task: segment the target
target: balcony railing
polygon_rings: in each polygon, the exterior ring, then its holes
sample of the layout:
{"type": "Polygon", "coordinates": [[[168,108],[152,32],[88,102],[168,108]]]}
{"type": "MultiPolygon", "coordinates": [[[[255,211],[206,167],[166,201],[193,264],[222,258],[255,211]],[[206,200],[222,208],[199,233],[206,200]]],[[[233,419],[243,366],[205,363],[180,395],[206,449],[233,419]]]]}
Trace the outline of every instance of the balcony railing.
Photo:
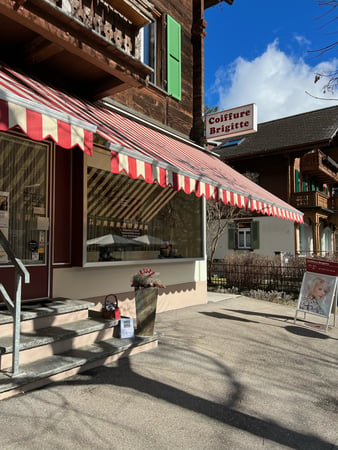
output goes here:
{"type": "Polygon", "coordinates": [[[314,152],[306,154],[301,159],[300,166],[302,173],[307,175],[316,177],[317,180],[321,182],[326,183],[338,182],[338,165],[330,157],[319,151],[314,152]]]}
{"type": "MultiPolygon", "coordinates": [[[[20,0],[14,0],[14,9],[23,8],[25,14],[23,20],[23,28],[18,30],[18,38],[6,54],[2,55],[4,62],[9,61],[11,65],[21,67],[22,63],[36,76],[43,74],[44,81],[51,84],[57,88],[66,90],[91,100],[101,99],[132,87],[137,88],[146,87],[154,70],[144,63],[141,58],[142,46],[141,28],[157,19],[160,14],[148,0],[31,0],[24,2],[23,7],[20,0]],[[26,34],[30,36],[28,43],[26,34]],[[21,54],[21,47],[25,47],[21,54]],[[35,19],[30,21],[29,16],[35,19]],[[26,33],[26,29],[31,31],[26,33]]],[[[12,10],[6,4],[5,14],[12,14],[12,10]]],[[[9,27],[14,28],[16,22],[14,19],[9,27]]]]}
{"type": "Polygon", "coordinates": [[[305,192],[293,193],[291,196],[291,201],[292,205],[299,209],[306,208],[323,208],[328,209],[328,197],[326,194],[316,191],[308,191],[310,192],[305,192]]]}
{"type": "MultiPolygon", "coordinates": [[[[55,23],[64,25],[70,33],[75,32],[81,32],[84,36],[88,35],[90,43],[103,47],[107,47],[107,41],[117,48],[132,56],[136,54],[135,42],[139,32],[140,27],[150,23],[154,20],[152,13],[153,9],[153,5],[147,0],[130,0],[126,1],[116,0],[49,0],[45,1],[41,0],[30,0],[28,8],[43,17],[46,14],[50,15],[55,23]]],[[[15,4],[19,4],[20,0],[14,0],[15,4]]]]}
{"type": "Polygon", "coordinates": [[[131,55],[135,55],[135,27],[125,19],[113,8],[107,3],[103,1],[79,0],[56,0],[56,6],[60,8],[64,13],[71,16],[91,30],[96,32],[100,36],[106,39],[118,48],[131,55]]]}

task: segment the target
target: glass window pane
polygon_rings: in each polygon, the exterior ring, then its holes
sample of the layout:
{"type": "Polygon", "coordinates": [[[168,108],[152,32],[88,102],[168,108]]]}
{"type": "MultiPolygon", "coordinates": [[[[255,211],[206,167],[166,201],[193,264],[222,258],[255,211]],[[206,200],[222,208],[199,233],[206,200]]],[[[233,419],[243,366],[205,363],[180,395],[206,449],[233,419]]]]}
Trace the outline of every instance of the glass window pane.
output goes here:
{"type": "Polygon", "coordinates": [[[142,50],[143,52],[142,57],[142,61],[150,67],[154,69],[154,71],[150,77],[150,81],[156,85],[156,54],[157,50],[156,47],[157,29],[157,25],[155,21],[150,24],[145,26],[142,30],[141,38],[142,40],[142,50]]]}
{"type": "Polygon", "coordinates": [[[162,258],[198,258],[203,256],[202,235],[202,201],[194,195],[187,195],[182,192],[176,192],[169,188],[164,189],[155,184],[149,184],[141,180],[134,180],[124,175],[117,175],[90,166],[88,170],[87,193],[87,262],[148,260],[162,258]]]}
{"type": "MultiPolygon", "coordinates": [[[[41,219],[47,215],[46,206],[47,192],[46,185],[47,148],[45,144],[40,143],[5,134],[0,134],[0,198],[5,199],[7,211],[0,211],[0,227],[8,239],[16,256],[26,264],[45,264],[46,235],[45,222],[41,219]]],[[[0,263],[7,263],[5,255],[1,251],[0,263]]]]}
{"type": "Polygon", "coordinates": [[[243,231],[239,231],[238,234],[238,244],[239,248],[243,248],[245,243],[244,237],[244,233],[243,231]]]}
{"type": "Polygon", "coordinates": [[[252,232],[248,231],[246,233],[246,247],[249,248],[251,247],[251,233],[252,232]]]}

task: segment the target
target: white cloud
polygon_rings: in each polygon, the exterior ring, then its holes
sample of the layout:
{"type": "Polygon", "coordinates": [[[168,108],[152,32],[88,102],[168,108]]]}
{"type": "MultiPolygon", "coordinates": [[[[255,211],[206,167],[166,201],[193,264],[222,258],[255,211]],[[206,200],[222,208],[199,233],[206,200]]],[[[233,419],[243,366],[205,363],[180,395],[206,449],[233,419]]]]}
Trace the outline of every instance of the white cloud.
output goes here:
{"type": "Polygon", "coordinates": [[[278,40],[268,45],[265,53],[251,61],[239,57],[226,69],[220,68],[215,75],[215,82],[212,90],[218,93],[219,100],[218,104],[220,110],[226,109],[256,102],[258,113],[258,122],[263,122],[308,111],[332,106],[338,104],[338,91],[335,96],[331,94],[323,94],[322,88],[326,81],[322,79],[314,85],[314,73],[333,73],[338,68],[338,60],[336,59],[313,66],[307,65],[302,58],[294,58],[281,51],[278,47],[278,40]],[[322,100],[315,97],[326,98],[322,100]]]}

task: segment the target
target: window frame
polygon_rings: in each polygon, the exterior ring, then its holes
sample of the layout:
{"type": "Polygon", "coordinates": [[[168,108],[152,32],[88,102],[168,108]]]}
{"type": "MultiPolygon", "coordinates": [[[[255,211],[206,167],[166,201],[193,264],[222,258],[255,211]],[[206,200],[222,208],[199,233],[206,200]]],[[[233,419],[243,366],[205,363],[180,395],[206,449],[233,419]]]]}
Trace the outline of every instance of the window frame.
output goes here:
{"type": "Polygon", "coordinates": [[[236,234],[237,232],[237,248],[242,250],[243,249],[250,250],[252,249],[251,245],[251,223],[250,226],[242,227],[240,227],[240,222],[237,227],[236,234]],[[241,245],[241,243],[242,239],[240,237],[242,233],[243,237],[243,245],[241,245]],[[248,244],[247,240],[248,241],[250,242],[248,244]]]}
{"type": "MultiPolygon", "coordinates": [[[[242,251],[251,251],[259,249],[260,244],[259,239],[259,220],[248,219],[246,220],[235,220],[228,225],[228,246],[229,250],[242,251]],[[246,231],[246,233],[250,232],[250,245],[240,246],[239,231],[246,231]],[[241,223],[244,227],[239,227],[241,223]]],[[[245,243],[247,238],[244,238],[245,243]]]]}
{"type": "MultiPolygon", "coordinates": [[[[111,159],[109,154],[111,153],[99,146],[95,146],[94,149],[93,156],[84,155],[83,174],[84,189],[83,204],[83,218],[82,263],[82,267],[118,266],[129,265],[138,265],[145,262],[160,264],[165,263],[170,263],[174,264],[182,262],[203,261],[205,258],[205,232],[203,218],[205,219],[205,205],[202,198],[197,197],[195,198],[201,202],[200,229],[200,256],[186,257],[187,256],[169,258],[143,259],[112,261],[98,261],[92,262],[87,259],[87,243],[88,235],[87,236],[88,224],[88,168],[91,167],[103,170],[111,174],[110,165],[111,159]]],[[[132,180],[137,182],[139,180],[132,180]]]]}
{"type": "Polygon", "coordinates": [[[158,51],[158,30],[159,26],[157,21],[154,21],[141,28],[140,33],[140,58],[143,63],[147,65],[153,69],[153,73],[150,77],[150,82],[155,85],[157,85],[158,75],[158,62],[159,58],[158,51]]]}
{"type": "Polygon", "coordinates": [[[182,37],[181,25],[168,14],[163,14],[157,16],[152,23],[147,25],[140,30],[139,35],[139,51],[138,56],[141,61],[153,69],[153,74],[150,78],[149,83],[157,89],[163,90],[165,93],[180,101],[182,98],[182,75],[181,71],[182,51],[181,47],[182,37]],[[150,59],[146,58],[145,51],[149,52],[150,59]],[[150,33],[144,33],[147,29],[153,31],[150,33]]]}

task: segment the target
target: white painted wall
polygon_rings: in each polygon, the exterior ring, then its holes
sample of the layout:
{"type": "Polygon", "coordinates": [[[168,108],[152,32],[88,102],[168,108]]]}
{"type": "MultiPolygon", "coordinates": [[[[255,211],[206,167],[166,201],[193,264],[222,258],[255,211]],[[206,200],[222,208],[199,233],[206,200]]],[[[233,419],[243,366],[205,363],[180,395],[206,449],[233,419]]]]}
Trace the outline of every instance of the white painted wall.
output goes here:
{"type": "MultiPolygon", "coordinates": [[[[274,255],[276,251],[287,252],[295,255],[295,227],[294,223],[286,220],[272,217],[258,217],[253,219],[259,221],[260,248],[254,250],[254,253],[261,255],[269,256],[274,255]]],[[[228,254],[234,253],[234,250],[228,249],[228,232],[226,231],[224,235],[220,240],[216,251],[215,258],[220,259],[224,258],[228,254]]],[[[245,250],[237,251],[235,253],[247,251],[245,250]]]]}
{"type": "Polygon", "coordinates": [[[133,316],[133,289],[131,285],[132,276],[142,268],[149,267],[159,273],[158,277],[168,288],[164,290],[160,289],[158,312],[206,303],[207,299],[207,273],[205,261],[183,261],[177,260],[170,262],[158,262],[154,264],[142,261],[138,264],[91,267],[55,268],[53,272],[53,298],[58,297],[82,299],[91,299],[95,302],[101,302],[104,297],[109,294],[122,294],[125,299],[122,314],[133,316]]]}

